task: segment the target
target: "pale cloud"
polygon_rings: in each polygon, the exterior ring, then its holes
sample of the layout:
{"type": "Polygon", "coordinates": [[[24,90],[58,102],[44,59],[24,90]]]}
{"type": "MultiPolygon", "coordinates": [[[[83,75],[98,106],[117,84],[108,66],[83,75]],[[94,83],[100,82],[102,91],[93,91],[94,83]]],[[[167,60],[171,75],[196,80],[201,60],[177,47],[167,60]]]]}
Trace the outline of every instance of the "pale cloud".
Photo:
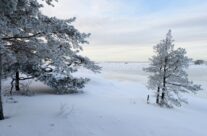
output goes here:
{"type": "Polygon", "coordinates": [[[97,16],[109,16],[111,12],[112,13],[115,13],[120,10],[121,6],[122,7],[120,2],[117,0],[112,0],[114,1],[108,0],[59,0],[59,2],[58,3],[54,3],[55,5],[55,7],[53,7],[45,5],[46,8],[43,9],[43,12],[51,16],[57,16],[60,18],[69,18],[74,16],[78,18],[99,17],[97,16]]]}
{"type": "Polygon", "coordinates": [[[138,0],[134,3],[127,2],[127,0],[59,0],[58,4],[53,8],[48,6],[43,9],[43,13],[52,16],[56,16],[60,18],[69,18],[75,16],[78,18],[74,24],[80,31],[93,33],[89,40],[91,45],[85,47],[84,55],[91,57],[92,59],[104,61],[105,60],[130,60],[137,61],[145,60],[152,55],[152,46],[158,43],[165,35],[168,29],[172,29],[176,45],[186,48],[190,57],[207,59],[207,55],[203,52],[207,51],[207,13],[207,2],[203,4],[189,5],[185,7],[174,8],[170,10],[164,9],[149,13],[145,11],[145,7],[142,4],[143,0],[138,0]],[[197,49],[198,46],[203,48],[197,49]]]}

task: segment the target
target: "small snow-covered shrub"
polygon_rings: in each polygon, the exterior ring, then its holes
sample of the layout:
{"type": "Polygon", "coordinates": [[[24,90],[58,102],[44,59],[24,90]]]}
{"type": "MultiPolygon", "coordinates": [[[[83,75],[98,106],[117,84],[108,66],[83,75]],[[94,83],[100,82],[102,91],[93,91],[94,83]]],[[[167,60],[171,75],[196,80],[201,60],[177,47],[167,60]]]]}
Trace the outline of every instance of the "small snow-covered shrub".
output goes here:
{"type": "Polygon", "coordinates": [[[194,64],[197,65],[201,65],[205,63],[205,61],[203,60],[198,60],[194,61],[194,64]]]}
{"type": "Polygon", "coordinates": [[[74,78],[71,76],[65,77],[63,76],[57,77],[51,74],[50,74],[43,76],[39,79],[49,86],[55,89],[56,93],[59,94],[61,94],[76,93],[80,90],[79,89],[83,88],[85,83],[89,81],[89,79],[85,78],[74,78]]]}

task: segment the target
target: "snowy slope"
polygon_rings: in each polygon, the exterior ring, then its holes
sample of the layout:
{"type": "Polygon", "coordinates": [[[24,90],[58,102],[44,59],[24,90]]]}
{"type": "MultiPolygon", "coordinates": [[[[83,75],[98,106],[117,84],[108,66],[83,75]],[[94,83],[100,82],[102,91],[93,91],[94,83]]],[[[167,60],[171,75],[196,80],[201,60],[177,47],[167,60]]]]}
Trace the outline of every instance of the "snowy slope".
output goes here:
{"type": "MultiPolygon", "coordinates": [[[[91,78],[91,80],[87,86],[83,89],[84,93],[68,95],[63,95],[47,94],[48,89],[37,82],[32,88],[37,87],[38,91],[41,92],[32,97],[20,96],[16,96],[13,98],[19,102],[15,103],[9,103],[5,101],[9,98],[4,97],[4,105],[5,113],[9,118],[3,121],[0,121],[0,136],[167,136],[206,136],[207,134],[206,128],[207,124],[207,97],[187,95],[189,103],[180,108],[170,109],[160,108],[153,104],[154,100],[155,99],[151,98],[151,104],[146,104],[146,98],[147,94],[153,94],[145,87],[146,79],[146,73],[142,72],[142,68],[148,64],[132,63],[134,64],[114,63],[102,63],[103,69],[102,74],[96,75],[89,72],[81,71],[85,75],[91,78]]],[[[207,74],[205,70],[207,66],[191,66],[189,70],[189,76],[195,79],[207,89],[206,84],[207,79],[207,74]]],[[[205,90],[202,95],[206,95],[205,90]]]]}

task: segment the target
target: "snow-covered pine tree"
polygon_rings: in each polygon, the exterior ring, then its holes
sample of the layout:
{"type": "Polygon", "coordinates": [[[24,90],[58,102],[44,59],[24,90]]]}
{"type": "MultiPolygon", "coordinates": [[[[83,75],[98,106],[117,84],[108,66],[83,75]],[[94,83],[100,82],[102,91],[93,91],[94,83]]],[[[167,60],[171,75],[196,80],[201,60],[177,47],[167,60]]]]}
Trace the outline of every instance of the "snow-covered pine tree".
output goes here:
{"type": "MultiPolygon", "coordinates": [[[[3,68],[3,73],[4,77],[11,76],[15,78],[16,73],[21,72],[29,77],[18,77],[18,80],[22,80],[30,78],[35,78],[58,90],[58,93],[68,93],[76,91],[84,86],[88,79],[84,78],[77,78],[72,76],[72,73],[77,71],[79,67],[84,67],[93,71],[97,72],[101,69],[94,62],[85,57],[80,56],[79,53],[82,49],[81,45],[87,43],[86,39],[91,34],[81,33],[75,28],[71,24],[76,18],[68,19],[64,20],[53,17],[51,18],[44,15],[40,12],[40,8],[44,5],[39,4],[37,0],[17,0],[11,1],[1,0],[0,12],[1,16],[0,20],[1,34],[1,41],[2,51],[1,49],[3,68]]],[[[51,5],[52,0],[44,0],[50,5],[51,5]]]]}
{"type": "Polygon", "coordinates": [[[156,103],[160,105],[169,107],[173,107],[173,105],[180,106],[182,102],[187,103],[187,101],[186,100],[182,98],[181,93],[185,93],[192,92],[194,93],[201,89],[201,87],[202,86],[193,84],[193,82],[188,80],[188,75],[185,70],[188,68],[189,64],[192,60],[187,57],[185,49],[182,48],[174,49],[174,43],[173,45],[174,40],[172,39],[171,30],[170,29],[168,33],[167,34],[165,39],[155,46],[154,45],[154,49],[155,55],[150,58],[150,65],[148,68],[144,68],[145,71],[151,73],[149,77],[148,85],[149,89],[156,90],[155,95],[156,93],[156,103]]]}

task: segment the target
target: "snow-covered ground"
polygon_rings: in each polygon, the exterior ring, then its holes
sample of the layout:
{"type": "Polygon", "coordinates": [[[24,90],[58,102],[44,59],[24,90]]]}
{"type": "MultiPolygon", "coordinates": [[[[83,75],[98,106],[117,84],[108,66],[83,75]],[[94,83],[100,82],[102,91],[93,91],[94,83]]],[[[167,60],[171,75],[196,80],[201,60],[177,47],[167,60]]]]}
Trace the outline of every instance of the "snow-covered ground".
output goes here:
{"type": "Polygon", "coordinates": [[[207,65],[201,65],[199,66],[191,65],[188,71],[190,78],[203,85],[204,90],[197,95],[186,95],[190,104],[177,108],[171,109],[161,108],[153,104],[155,99],[150,96],[151,104],[146,104],[146,96],[153,93],[145,87],[147,79],[147,74],[141,70],[148,65],[145,63],[101,63],[103,70],[101,74],[97,74],[95,75],[89,72],[82,71],[82,73],[92,79],[83,90],[84,93],[67,95],[57,95],[47,92],[50,92],[48,88],[38,83],[33,84],[31,88],[35,91],[39,91],[35,95],[30,97],[24,96],[15,96],[14,98],[18,103],[12,103],[6,102],[8,98],[4,97],[4,105],[5,115],[9,117],[9,118],[0,122],[0,136],[206,136],[207,134],[206,128],[207,124],[207,65]]]}

